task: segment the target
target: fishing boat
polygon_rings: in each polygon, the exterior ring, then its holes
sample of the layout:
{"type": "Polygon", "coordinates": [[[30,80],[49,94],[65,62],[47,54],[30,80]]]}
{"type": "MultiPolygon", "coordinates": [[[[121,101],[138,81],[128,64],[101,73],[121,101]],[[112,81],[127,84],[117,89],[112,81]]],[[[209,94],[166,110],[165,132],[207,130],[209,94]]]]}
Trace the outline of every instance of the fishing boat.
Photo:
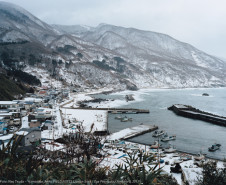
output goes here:
{"type": "Polygon", "coordinates": [[[176,139],[176,135],[171,136],[165,135],[164,135],[161,140],[162,142],[166,142],[171,140],[175,140],[176,139]]]}
{"type": "Polygon", "coordinates": [[[195,160],[200,161],[204,159],[205,159],[205,155],[204,155],[200,153],[196,156],[194,156],[194,158],[195,160]]]}
{"type": "Polygon", "coordinates": [[[158,131],[158,130],[154,132],[152,136],[154,137],[158,137],[166,133],[163,131],[164,130],[158,131]]]}
{"type": "Polygon", "coordinates": [[[170,146],[170,147],[165,149],[164,152],[167,153],[171,153],[176,152],[176,149],[170,146]]]}
{"type": "Polygon", "coordinates": [[[121,122],[125,122],[132,121],[132,118],[129,118],[125,116],[124,118],[121,118],[121,122]]]}
{"type": "Polygon", "coordinates": [[[209,96],[209,94],[207,93],[203,93],[202,96],[209,96]]]}
{"type": "Polygon", "coordinates": [[[185,161],[192,160],[192,156],[188,154],[181,154],[180,157],[181,160],[185,161]]]}
{"type": "Polygon", "coordinates": [[[207,149],[210,151],[214,151],[218,150],[221,146],[221,144],[215,144],[213,145],[207,149]]]}
{"type": "Polygon", "coordinates": [[[123,118],[120,116],[116,116],[115,119],[121,120],[123,118]]]}
{"type": "Polygon", "coordinates": [[[155,141],[153,145],[150,146],[151,149],[156,149],[160,147],[162,145],[157,142],[159,141],[155,141]]]}

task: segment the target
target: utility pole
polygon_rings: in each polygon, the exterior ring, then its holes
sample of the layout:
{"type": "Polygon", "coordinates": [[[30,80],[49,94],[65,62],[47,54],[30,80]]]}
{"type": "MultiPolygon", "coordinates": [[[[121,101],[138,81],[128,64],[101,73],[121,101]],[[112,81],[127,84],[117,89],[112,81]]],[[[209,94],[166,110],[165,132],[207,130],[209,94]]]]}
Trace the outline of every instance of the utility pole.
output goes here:
{"type": "Polygon", "coordinates": [[[158,136],[158,154],[159,166],[159,170],[160,168],[160,152],[159,154],[160,150],[159,152],[160,140],[160,136],[158,136]]]}

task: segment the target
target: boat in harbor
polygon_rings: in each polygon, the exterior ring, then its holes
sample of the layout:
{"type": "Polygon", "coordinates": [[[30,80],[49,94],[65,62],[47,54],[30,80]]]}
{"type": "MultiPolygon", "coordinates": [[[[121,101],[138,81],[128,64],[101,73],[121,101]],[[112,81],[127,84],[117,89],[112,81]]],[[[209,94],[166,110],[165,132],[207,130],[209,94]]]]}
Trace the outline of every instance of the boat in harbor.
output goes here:
{"type": "Polygon", "coordinates": [[[209,96],[209,94],[207,93],[203,93],[202,96],[209,96]]]}
{"type": "Polygon", "coordinates": [[[156,130],[156,132],[155,130],[152,136],[154,137],[158,137],[166,133],[162,130],[160,131],[156,130]]]}
{"type": "Polygon", "coordinates": [[[155,141],[153,145],[150,146],[151,149],[157,149],[162,145],[157,142],[159,141],[155,141]]]}
{"type": "Polygon", "coordinates": [[[115,119],[121,120],[123,118],[120,116],[116,116],[115,119]]]}
{"type": "Polygon", "coordinates": [[[167,153],[172,153],[176,152],[176,149],[170,146],[169,148],[164,149],[164,152],[167,153]]]}
{"type": "Polygon", "coordinates": [[[200,153],[196,156],[194,156],[194,159],[198,161],[204,160],[205,159],[205,155],[204,155],[200,153]]]}
{"type": "Polygon", "coordinates": [[[192,156],[188,154],[183,153],[181,154],[180,155],[180,159],[184,161],[192,160],[192,156]]]}
{"type": "Polygon", "coordinates": [[[121,122],[125,122],[132,121],[132,118],[129,118],[125,116],[126,117],[121,118],[121,122]]]}
{"type": "Polygon", "coordinates": [[[215,151],[219,149],[220,149],[221,145],[222,144],[215,144],[208,148],[209,151],[215,151]]]}
{"type": "Polygon", "coordinates": [[[165,133],[162,138],[161,141],[166,142],[171,140],[175,140],[176,139],[176,135],[169,136],[167,135],[169,134],[165,133]]]}

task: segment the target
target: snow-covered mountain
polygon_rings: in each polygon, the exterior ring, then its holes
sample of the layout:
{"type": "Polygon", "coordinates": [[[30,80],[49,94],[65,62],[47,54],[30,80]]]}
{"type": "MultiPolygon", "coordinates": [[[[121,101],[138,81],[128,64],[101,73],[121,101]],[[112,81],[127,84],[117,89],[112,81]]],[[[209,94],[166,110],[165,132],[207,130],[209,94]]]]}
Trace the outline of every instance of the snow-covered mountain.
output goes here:
{"type": "MultiPolygon", "coordinates": [[[[167,35],[159,33],[148,31],[139,30],[134,28],[126,28],[105,24],[101,24],[95,28],[84,29],[83,33],[79,32],[79,37],[83,39],[114,51],[128,58],[130,63],[138,68],[143,72],[143,76],[148,76],[148,77],[145,83],[140,82],[140,76],[133,76],[133,81],[140,87],[153,86],[178,87],[195,87],[202,86],[206,87],[224,85],[225,83],[225,74],[226,66],[225,61],[201,51],[189,44],[181,42],[167,35]]],[[[76,28],[74,31],[70,30],[70,32],[77,33],[76,28]]],[[[67,32],[66,28],[64,31],[67,32]]]]}
{"type": "Polygon", "coordinates": [[[106,87],[117,89],[133,89],[151,87],[169,87],[173,88],[186,87],[203,87],[226,86],[226,64],[223,60],[205,53],[188,44],[179,41],[167,35],[148,31],[144,31],[132,28],[126,28],[105,24],[101,24],[96,27],[91,27],[82,25],[69,26],[53,25],[51,26],[43,22],[22,8],[18,6],[8,3],[0,2],[0,57],[3,52],[8,53],[12,59],[23,63],[23,66],[16,65],[31,73],[33,72],[41,78],[43,76],[38,74],[40,71],[49,73],[49,78],[54,78],[60,80],[65,83],[79,87],[95,88],[106,87]]]}
{"type": "Polygon", "coordinates": [[[43,42],[41,43],[46,44],[52,40],[57,35],[57,31],[56,31],[50,26],[37,18],[19,6],[10,3],[4,2],[0,2],[0,27],[1,27],[0,31],[1,39],[3,42],[7,42],[24,41],[24,40],[29,41],[33,40],[43,42]]]}

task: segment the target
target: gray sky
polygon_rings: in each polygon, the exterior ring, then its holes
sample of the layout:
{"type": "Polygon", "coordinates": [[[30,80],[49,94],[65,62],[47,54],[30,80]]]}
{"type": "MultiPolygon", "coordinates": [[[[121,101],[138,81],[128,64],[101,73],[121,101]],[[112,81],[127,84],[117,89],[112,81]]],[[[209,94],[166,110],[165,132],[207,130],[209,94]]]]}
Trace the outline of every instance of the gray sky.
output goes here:
{"type": "Polygon", "coordinates": [[[226,58],[226,0],[4,0],[21,6],[42,20],[50,24],[56,24],[71,25],[80,24],[92,26],[96,26],[100,23],[106,23],[121,26],[138,28],[138,29],[154,31],[167,34],[181,41],[189,43],[201,50],[213,55],[226,58]]]}

